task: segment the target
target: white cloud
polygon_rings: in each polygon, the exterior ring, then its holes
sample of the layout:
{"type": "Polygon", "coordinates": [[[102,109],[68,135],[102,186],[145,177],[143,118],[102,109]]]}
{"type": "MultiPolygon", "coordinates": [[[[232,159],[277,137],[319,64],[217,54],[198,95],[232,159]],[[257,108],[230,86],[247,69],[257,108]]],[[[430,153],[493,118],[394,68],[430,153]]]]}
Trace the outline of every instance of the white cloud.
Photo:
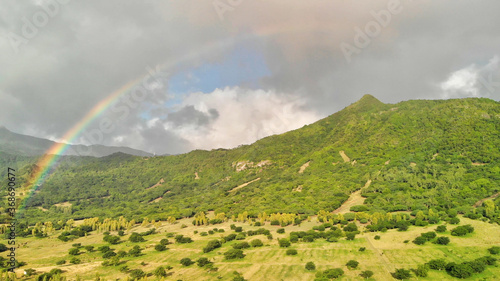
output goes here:
{"type": "Polygon", "coordinates": [[[274,91],[250,90],[235,87],[233,88],[217,89],[208,95],[200,92],[190,94],[184,101],[182,106],[194,106],[196,110],[206,113],[213,109],[217,110],[219,117],[204,127],[189,125],[175,128],[169,124],[165,124],[165,128],[172,130],[181,137],[189,141],[193,148],[205,149],[224,148],[231,148],[243,144],[249,144],[269,135],[278,134],[301,127],[305,124],[309,124],[318,120],[319,116],[314,112],[304,108],[305,100],[278,93],[274,91]]]}
{"type": "Polygon", "coordinates": [[[491,79],[493,74],[499,67],[499,56],[494,56],[484,67],[478,67],[474,64],[454,72],[449,75],[448,79],[440,84],[443,98],[481,97],[489,97],[492,91],[493,82],[491,79]]]}

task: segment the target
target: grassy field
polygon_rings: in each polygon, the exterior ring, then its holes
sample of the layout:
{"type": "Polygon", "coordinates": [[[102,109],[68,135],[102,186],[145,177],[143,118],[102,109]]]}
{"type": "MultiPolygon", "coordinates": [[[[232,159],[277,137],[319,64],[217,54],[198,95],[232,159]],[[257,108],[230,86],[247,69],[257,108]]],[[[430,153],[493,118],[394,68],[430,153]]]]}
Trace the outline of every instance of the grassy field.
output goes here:
{"type": "MultiPolygon", "coordinates": [[[[500,245],[500,226],[478,221],[461,218],[461,224],[470,224],[475,228],[475,232],[464,237],[452,236],[447,232],[438,236],[450,236],[451,242],[447,247],[429,243],[419,246],[410,242],[422,232],[434,231],[436,225],[425,227],[410,227],[409,231],[401,232],[390,230],[384,233],[362,233],[353,241],[340,240],[332,244],[321,239],[311,243],[295,243],[290,247],[298,250],[297,256],[286,256],[286,248],[280,248],[276,238],[286,238],[291,231],[308,230],[318,224],[315,219],[300,226],[287,226],[285,234],[279,234],[275,231],[281,227],[266,225],[262,227],[270,230],[274,239],[269,241],[265,235],[246,237],[245,242],[260,238],[264,243],[264,247],[245,249],[246,258],[225,262],[223,253],[230,249],[232,245],[242,241],[232,241],[209,253],[202,253],[202,249],[209,241],[234,232],[230,228],[230,222],[216,225],[194,227],[189,220],[181,220],[176,224],[163,224],[156,234],[145,236],[146,242],[132,243],[127,240],[130,233],[147,231],[149,228],[137,226],[127,231],[122,243],[110,246],[118,251],[123,250],[127,251],[137,244],[143,249],[143,255],[139,257],[126,257],[122,259],[129,269],[141,269],[147,273],[152,272],[157,266],[172,266],[171,275],[167,280],[232,280],[234,270],[238,271],[248,280],[313,280],[316,270],[340,267],[346,272],[340,280],[363,280],[359,275],[362,270],[370,270],[374,272],[373,280],[394,280],[389,273],[398,268],[413,268],[432,259],[443,258],[449,261],[461,262],[488,255],[487,249],[494,245],[500,245]],[[166,238],[166,232],[173,232],[191,237],[195,242],[187,244],[170,244],[167,251],[159,252],[153,248],[161,239],[166,238]],[[211,272],[194,264],[188,267],[181,266],[179,260],[186,257],[196,260],[201,257],[208,257],[219,271],[211,272]],[[200,232],[222,227],[226,232],[201,237],[200,232]],[[360,262],[357,270],[349,270],[345,265],[351,258],[360,262]],[[318,268],[314,271],[307,271],[303,265],[312,260],[318,268]],[[374,235],[381,235],[381,240],[375,240],[374,235]],[[359,247],[365,247],[366,251],[360,252],[359,247]],[[189,227],[181,228],[182,223],[189,227]],[[194,234],[195,229],[199,234],[194,234]]],[[[103,242],[103,233],[92,232],[91,235],[68,242],[62,242],[56,238],[60,233],[55,233],[47,238],[19,238],[17,242],[28,244],[18,250],[18,260],[29,263],[17,271],[18,276],[22,276],[23,269],[33,268],[39,273],[49,271],[54,268],[61,268],[69,280],[75,280],[77,275],[84,280],[94,280],[97,273],[106,280],[124,279],[129,275],[119,271],[118,267],[105,267],[101,265],[103,258],[99,250],[87,254],[83,248],[83,253],[77,256],[83,263],[75,265],[68,264],[56,266],[56,262],[63,259],[67,261],[72,257],[67,253],[74,242],[97,247],[110,244],[103,242]]],[[[500,275],[500,266],[489,266],[483,273],[475,275],[468,280],[497,280],[500,275]]],[[[454,280],[445,272],[439,272],[431,270],[427,278],[418,278],[418,280],[454,280]]],[[[244,223],[233,223],[237,226],[242,226],[245,231],[261,228],[244,223]]],[[[168,239],[173,242],[173,238],[168,239]]]]}

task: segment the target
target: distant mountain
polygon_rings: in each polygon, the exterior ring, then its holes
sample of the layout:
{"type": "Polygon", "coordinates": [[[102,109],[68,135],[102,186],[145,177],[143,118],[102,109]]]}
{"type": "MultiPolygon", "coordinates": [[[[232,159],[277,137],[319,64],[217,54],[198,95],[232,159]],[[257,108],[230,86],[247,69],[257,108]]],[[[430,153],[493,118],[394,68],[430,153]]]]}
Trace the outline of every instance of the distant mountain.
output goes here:
{"type": "MultiPolygon", "coordinates": [[[[41,138],[15,133],[9,130],[5,126],[0,126],[0,152],[8,153],[12,155],[35,156],[42,155],[51,147],[57,143],[55,142],[41,138]]],[[[61,155],[86,156],[101,157],[110,155],[119,152],[131,155],[140,156],[153,156],[153,154],[127,147],[118,147],[99,145],[92,145],[88,146],[84,145],[69,145],[67,149],[61,155]]]]}
{"type": "MultiPolygon", "coordinates": [[[[384,104],[372,96],[366,95],[362,99],[340,111],[314,123],[284,134],[269,136],[250,145],[244,145],[234,149],[197,150],[181,155],[149,157],[139,157],[117,154],[101,158],[64,156],[41,187],[29,198],[25,215],[30,221],[94,217],[115,217],[122,216],[140,221],[144,218],[165,220],[168,216],[189,217],[200,211],[222,212],[229,216],[245,213],[254,218],[260,213],[291,213],[313,215],[321,211],[334,212],[351,196],[357,196],[355,202],[368,212],[423,211],[443,212],[452,210],[472,217],[483,212],[480,208],[476,210],[477,202],[500,192],[500,103],[489,99],[417,100],[401,102],[396,104],[384,104]],[[56,206],[63,203],[72,205],[71,213],[65,212],[56,206]]],[[[31,172],[37,168],[30,159],[0,154],[0,171],[9,166],[18,167],[20,194],[29,181],[31,172]]],[[[500,196],[494,203],[500,208],[500,196]]]]}

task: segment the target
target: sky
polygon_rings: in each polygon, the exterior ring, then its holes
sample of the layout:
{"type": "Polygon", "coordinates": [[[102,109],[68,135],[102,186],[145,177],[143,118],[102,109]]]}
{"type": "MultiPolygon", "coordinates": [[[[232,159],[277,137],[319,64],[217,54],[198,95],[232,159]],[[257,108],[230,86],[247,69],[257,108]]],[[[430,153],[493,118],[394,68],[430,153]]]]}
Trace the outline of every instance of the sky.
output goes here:
{"type": "Polygon", "coordinates": [[[15,132],[64,142],[126,146],[158,154],[176,154],[198,149],[232,148],[242,144],[250,144],[263,137],[296,129],[330,115],[369,94],[388,104],[411,99],[438,99],[485,97],[500,101],[500,0],[473,1],[455,0],[431,1],[391,0],[315,1],[291,0],[283,1],[217,0],[211,1],[179,0],[109,0],[105,1],[39,0],[3,0],[0,15],[0,124],[15,132]],[[72,140],[64,136],[96,107],[113,94],[116,98],[91,119],[72,140]]]}

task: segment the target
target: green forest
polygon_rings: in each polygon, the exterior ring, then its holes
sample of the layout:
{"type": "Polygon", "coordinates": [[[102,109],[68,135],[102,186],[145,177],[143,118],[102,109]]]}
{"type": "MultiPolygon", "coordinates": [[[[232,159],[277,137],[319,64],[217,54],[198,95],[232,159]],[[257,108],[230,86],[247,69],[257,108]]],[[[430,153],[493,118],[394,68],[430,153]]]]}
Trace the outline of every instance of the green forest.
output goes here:
{"type": "MultiPolygon", "coordinates": [[[[192,217],[197,213],[211,211],[229,216],[245,213],[256,219],[261,214],[288,213],[307,216],[336,210],[356,191],[360,190],[365,200],[363,205],[351,209],[371,214],[401,211],[414,212],[456,212],[471,218],[500,223],[500,199],[497,195],[500,189],[500,103],[489,99],[419,100],[407,101],[396,104],[385,104],[368,95],[357,102],[336,113],[310,125],[279,135],[270,136],[251,144],[232,149],[198,150],[186,154],[154,157],[140,157],[119,153],[99,158],[89,157],[63,156],[42,185],[26,201],[26,209],[19,213],[19,221],[27,226],[38,222],[93,218],[124,218],[140,222],[145,218],[166,221],[171,217],[178,219],[192,217]],[[479,200],[492,196],[483,203],[479,200]]],[[[0,175],[6,180],[7,166],[17,169],[17,186],[30,186],[29,177],[37,168],[37,157],[19,156],[0,152],[0,175]]],[[[7,201],[3,199],[1,209],[3,215],[7,201]]],[[[3,188],[0,193],[5,197],[7,192],[3,188]]],[[[3,224],[8,217],[1,217],[3,224]]],[[[8,182],[2,179],[2,187],[8,182]]]]}

